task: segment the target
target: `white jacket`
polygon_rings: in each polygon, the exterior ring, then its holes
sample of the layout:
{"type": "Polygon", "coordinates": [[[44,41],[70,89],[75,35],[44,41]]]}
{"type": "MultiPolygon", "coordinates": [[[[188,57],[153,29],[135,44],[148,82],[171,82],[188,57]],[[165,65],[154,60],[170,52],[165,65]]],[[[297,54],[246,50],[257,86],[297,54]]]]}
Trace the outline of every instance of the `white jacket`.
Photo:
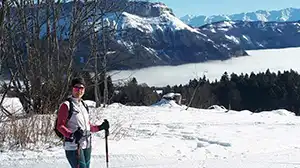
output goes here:
{"type": "MultiPolygon", "coordinates": [[[[80,102],[74,98],[72,98],[73,108],[72,116],[71,117],[67,123],[67,127],[71,132],[75,132],[78,128],[79,127],[84,131],[84,135],[82,139],[80,141],[80,148],[84,149],[86,148],[90,148],[91,146],[91,140],[90,123],[89,116],[88,112],[85,107],[80,100],[80,102]]],[[[67,150],[75,150],[77,149],[77,145],[74,140],[73,142],[64,141],[64,149],[67,150]]],[[[68,109],[70,109],[70,106],[69,101],[64,101],[66,102],[62,102],[68,106],[68,109]]]]}

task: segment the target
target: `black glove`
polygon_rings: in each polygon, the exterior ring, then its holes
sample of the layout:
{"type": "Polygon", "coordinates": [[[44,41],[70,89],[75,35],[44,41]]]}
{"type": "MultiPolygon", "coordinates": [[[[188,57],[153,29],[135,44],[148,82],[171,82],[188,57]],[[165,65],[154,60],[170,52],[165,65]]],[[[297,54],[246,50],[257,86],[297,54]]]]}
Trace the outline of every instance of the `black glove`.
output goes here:
{"type": "Polygon", "coordinates": [[[99,130],[99,131],[104,130],[108,130],[110,126],[109,127],[109,123],[105,118],[104,121],[101,125],[98,126],[99,130]]]}
{"type": "Polygon", "coordinates": [[[76,131],[71,134],[70,138],[74,140],[75,138],[75,142],[78,143],[79,141],[83,136],[83,130],[79,128],[76,130],[76,131]]]}

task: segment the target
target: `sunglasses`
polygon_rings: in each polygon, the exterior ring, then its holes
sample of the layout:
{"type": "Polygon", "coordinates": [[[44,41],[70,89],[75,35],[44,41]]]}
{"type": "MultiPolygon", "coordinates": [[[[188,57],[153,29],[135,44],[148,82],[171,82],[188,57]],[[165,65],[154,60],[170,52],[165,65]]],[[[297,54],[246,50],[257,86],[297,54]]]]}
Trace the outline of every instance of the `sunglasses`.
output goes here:
{"type": "Polygon", "coordinates": [[[79,91],[84,89],[85,87],[74,86],[73,89],[75,91],[79,91]]]}

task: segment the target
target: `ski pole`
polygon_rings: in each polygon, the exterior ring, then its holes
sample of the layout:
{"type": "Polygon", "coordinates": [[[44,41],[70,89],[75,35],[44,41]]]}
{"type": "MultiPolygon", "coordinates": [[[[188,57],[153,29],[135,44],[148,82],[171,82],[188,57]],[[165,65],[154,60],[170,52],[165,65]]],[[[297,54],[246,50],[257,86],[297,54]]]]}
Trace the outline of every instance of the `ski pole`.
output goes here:
{"type": "Polygon", "coordinates": [[[77,168],[80,168],[80,145],[78,141],[77,144],[77,168]]]}
{"type": "Polygon", "coordinates": [[[109,163],[108,156],[108,139],[109,131],[107,128],[105,131],[105,142],[106,156],[106,164],[107,168],[108,168],[108,161],[109,163]]]}
{"type": "MultiPolygon", "coordinates": [[[[77,145],[77,151],[76,149],[77,155],[76,154],[77,157],[77,168],[80,168],[80,144],[79,140],[76,140],[75,142],[77,145]]],[[[78,130],[80,130],[80,127],[78,127],[78,130]]]]}

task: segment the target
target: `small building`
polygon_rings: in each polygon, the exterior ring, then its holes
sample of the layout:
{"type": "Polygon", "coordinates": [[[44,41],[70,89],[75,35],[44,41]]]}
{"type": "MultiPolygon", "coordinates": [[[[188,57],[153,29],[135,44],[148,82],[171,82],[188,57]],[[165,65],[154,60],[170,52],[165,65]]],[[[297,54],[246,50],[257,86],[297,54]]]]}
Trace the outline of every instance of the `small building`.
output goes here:
{"type": "Polygon", "coordinates": [[[164,95],[163,95],[162,99],[169,100],[174,100],[177,104],[181,105],[182,97],[183,96],[179,93],[168,93],[164,95]]]}
{"type": "Polygon", "coordinates": [[[155,92],[159,95],[163,94],[163,90],[155,90],[152,92],[155,92]]]}

